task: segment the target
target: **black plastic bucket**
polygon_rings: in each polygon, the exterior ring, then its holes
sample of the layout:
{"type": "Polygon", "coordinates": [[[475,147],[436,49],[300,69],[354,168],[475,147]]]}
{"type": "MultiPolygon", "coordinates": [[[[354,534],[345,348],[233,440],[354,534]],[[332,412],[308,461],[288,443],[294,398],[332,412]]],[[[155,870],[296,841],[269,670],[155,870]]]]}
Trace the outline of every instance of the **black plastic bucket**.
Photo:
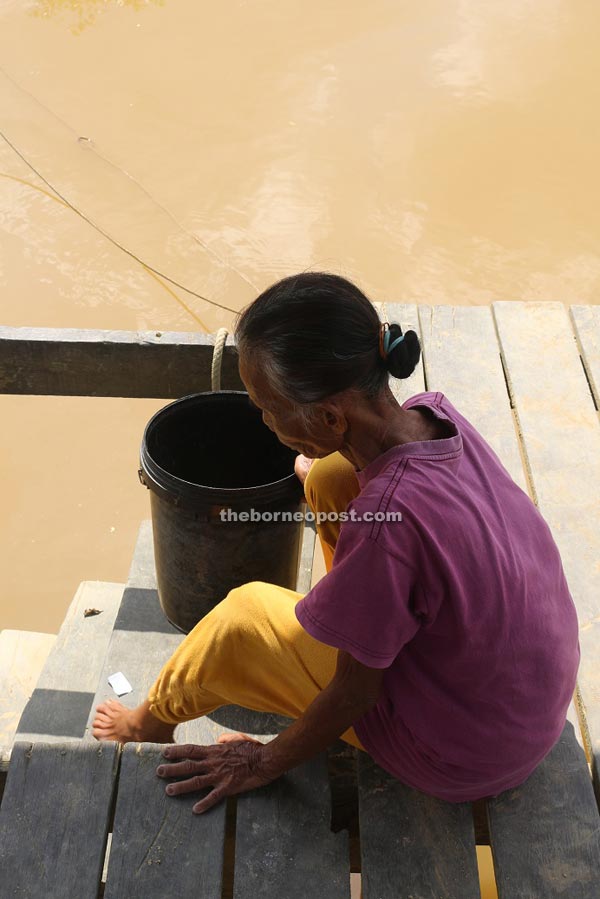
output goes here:
{"type": "Polygon", "coordinates": [[[247,393],[239,391],[222,391],[192,395],[173,402],[154,415],[145,428],[141,448],[139,478],[150,491],[156,570],[160,603],[170,623],[186,633],[232,589],[246,582],[262,580],[295,590],[303,524],[302,516],[303,488],[294,472],[295,452],[283,445],[263,423],[261,412],[251,405],[247,393]],[[239,520],[240,513],[246,513],[246,520],[239,520]]]}

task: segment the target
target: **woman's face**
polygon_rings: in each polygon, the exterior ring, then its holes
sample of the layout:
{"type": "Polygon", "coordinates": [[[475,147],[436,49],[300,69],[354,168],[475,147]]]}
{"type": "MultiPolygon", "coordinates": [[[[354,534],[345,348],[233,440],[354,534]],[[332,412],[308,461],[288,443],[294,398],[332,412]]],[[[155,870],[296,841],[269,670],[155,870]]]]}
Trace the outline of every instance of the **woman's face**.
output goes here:
{"type": "Polygon", "coordinates": [[[264,423],[275,433],[281,443],[310,458],[323,457],[340,448],[343,442],[338,429],[334,427],[326,410],[321,408],[322,414],[317,416],[309,433],[306,429],[303,418],[298,414],[298,407],[272,389],[264,375],[259,362],[253,362],[240,354],[239,361],[240,376],[246,388],[252,403],[261,410],[264,423]]]}

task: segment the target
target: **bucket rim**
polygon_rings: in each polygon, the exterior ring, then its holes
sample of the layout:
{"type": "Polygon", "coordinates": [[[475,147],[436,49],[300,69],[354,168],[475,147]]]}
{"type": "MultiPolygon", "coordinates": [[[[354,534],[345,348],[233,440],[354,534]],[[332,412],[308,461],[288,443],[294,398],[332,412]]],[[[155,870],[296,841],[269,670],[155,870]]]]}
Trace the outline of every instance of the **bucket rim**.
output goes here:
{"type": "Polygon", "coordinates": [[[227,397],[249,400],[249,394],[242,390],[221,390],[217,391],[202,391],[178,398],[155,412],[145,426],[140,451],[140,472],[148,476],[149,483],[140,475],[140,479],[148,488],[163,495],[167,494],[169,499],[173,493],[178,497],[177,502],[204,507],[222,503],[237,506],[247,505],[249,500],[255,501],[259,506],[272,501],[282,495],[289,496],[296,485],[298,494],[303,495],[303,486],[294,471],[278,480],[255,485],[251,487],[215,487],[192,482],[173,474],[160,466],[151,455],[148,449],[148,436],[157,418],[162,416],[175,406],[180,407],[185,404],[191,405],[194,400],[202,399],[211,402],[211,398],[220,399],[227,397]]]}

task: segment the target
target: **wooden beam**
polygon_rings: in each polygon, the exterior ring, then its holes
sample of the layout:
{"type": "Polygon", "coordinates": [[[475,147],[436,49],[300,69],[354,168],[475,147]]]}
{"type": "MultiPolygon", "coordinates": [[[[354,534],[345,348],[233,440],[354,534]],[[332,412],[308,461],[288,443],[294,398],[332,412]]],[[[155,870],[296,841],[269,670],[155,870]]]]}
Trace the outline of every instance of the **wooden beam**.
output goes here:
{"type": "Polygon", "coordinates": [[[299,899],[306,896],[316,896],[320,899],[348,899],[350,888],[350,865],[347,831],[333,833],[330,828],[331,801],[325,754],[321,754],[288,771],[275,781],[259,789],[240,794],[237,801],[234,894],[234,899],[259,896],[263,899],[299,899]]]}
{"type": "MultiPolygon", "coordinates": [[[[211,389],[211,368],[215,335],[191,332],[134,332],[98,330],[14,328],[0,326],[0,394],[19,394],[85,396],[100,396],[171,399],[211,389]]],[[[229,334],[223,356],[221,385],[223,390],[244,389],[238,372],[237,357],[233,337],[229,334]]]]}
{"type": "Polygon", "coordinates": [[[600,306],[586,305],[573,305],[569,309],[579,347],[579,351],[596,409],[600,410],[600,306]]]}
{"type": "Polygon", "coordinates": [[[470,802],[452,803],[441,800],[405,785],[376,764],[367,753],[359,752],[358,773],[361,859],[362,863],[362,893],[365,898],[392,899],[399,897],[444,897],[448,899],[480,899],[473,814],[470,802]]]}
{"type": "Polygon", "coordinates": [[[514,418],[505,381],[491,307],[484,306],[420,305],[419,311],[427,390],[441,390],[467,420],[473,424],[490,445],[517,485],[527,492],[527,485],[514,418]]]}
{"type": "Polygon", "coordinates": [[[591,760],[597,799],[600,805],[600,651],[598,641],[600,630],[600,537],[599,531],[600,487],[600,427],[597,412],[579,353],[577,338],[565,307],[562,303],[546,301],[533,302],[495,301],[492,306],[509,388],[523,443],[525,458],[536,502],[551,530],[559,550],[568,585],[578,613],[581,656],[576,697],[586,750],[591,760]]]}
{"type": "Polygon", "coordinates": [[[193,814],[192,807],[209,793],[208,789],[175,797],[166,796],[165,789],[170,781],[157,777],[156,768],[166,760],[162,757],[163,745],[144,742],[126,744],[122,753],[118,792],[104,899],[159,899],[176,896],[180,899],[220,899],[225,835],[226,805],[222,803],[203,815],[193,814]]]}
{"type": "Polygon", "coordinates": [[[567,722],[558,742],[534,772],[517,788],[504,791],[495,798],[486,800],[490,837],[498,895],[504,899],[523,899],[529,897],[584,899],[600,895],[600,821],[584,753],[578,744],[571,723],[567,722]]]}
{"type": "Polygon", "coordinates": [[[97,897],[99,890],[110,820],[110,814],[119,761],[119,743],[69,744],[32,743],[17,741],[14,746],[0,813],[0,836],[1,858],[0,896],[28,897],[32,899],[61,899],[65,897],[97,897]]]}
{"type": "Polygon", "coordinates": [[[71,603],[36,685],[19,721],[15,740],[19,741],[52,743],[79,742],[84,735],[99,677],[102,671],[114,624],[122,599],[124,588],[122,584],[99,582],[82,582],[71,603]],[[102,614],[86,616],[84,611],[89,608],[99,609],[102,614]]]}

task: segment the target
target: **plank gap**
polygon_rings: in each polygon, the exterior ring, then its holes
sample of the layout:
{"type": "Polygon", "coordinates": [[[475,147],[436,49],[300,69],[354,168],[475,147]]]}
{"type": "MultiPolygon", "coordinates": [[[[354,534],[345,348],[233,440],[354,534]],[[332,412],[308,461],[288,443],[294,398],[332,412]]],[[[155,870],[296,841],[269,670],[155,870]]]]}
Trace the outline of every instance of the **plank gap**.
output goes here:
{"type": "Polygon", "coordinates": [[[515,404],[513,398],[512,392],[510,388],[509,382],[503,358],[502,353],[499,353],[500,362],[502,370],[507,393],[511,409],[515,409],[515,404]]]}
{"type": "MultiPolygon", "coordinates": [[[[507,366],[502,351],[500,351],[499,356],[507,393],[509,400],[513,422],[517,439],[520,458],[527,488],[530,497],[537,507],[539,507],[538,499],[529,459],[520,424],[518,412],[514,398],[507,366]]],[[[497,324],[494,316],[494,325],[497,339],[501,347],[500,337],[497,324]]]]}
{"type": "Polygon", "coordinates": [[[117,802],[120,778],[123,745],[121,744],[118,750],[116,775],[110,804],[105,846],[104,847],[104,860],[99,887],[98,895],[98,899],[102,899],[106,886],[106,882],[110,855],[112,848],[112,841],[115,813],[117,802]]]}
{"type": "Polygon", "coordinates": [[[595,395],[589,373],[584,360],[580,354],[579,358],[583,369],[587,384],[596,412],[599,411],[595,395]]]}
{"type": "Polygon", "coordinates": [[[101,878],[97,895],[97,899],[104,899],[106,887],[106,876],[108,868],[108,861],[112,844],[112,831],[109,831],[107,839],[107,845],[101,878]]]}
{"type": "Polygon", "coordinates": [[[487,814],[487,799],[481,799],[472,802],[472,811],[476,845],[490,846],[490,838],[487,814]]]}
{"type": "Polygon", "coordinates": [[[327,763],[331,800],[331,830],[335,833],[345,829],[348,833],[348,842],[350,869],[352,874],[361,872],[360,836],[359,818],[357,749],[339,740],[328,750],[327,763]]]}
{"type": "Polygon", "coordinates": [[[424,392],[428,392],[429,388],[428,386],[427,371],[424,343],[423,336],[424,328],[421,316],[421,309],[419,305],[417,305],[417,311],[418,333],[421,350],[421,365],[423,376],[424,388],[424,392]]]}
{"type": "Polygon", "coordinates": [[[585,706],[578,682],[577,683],[573,699],[579,725],[580,734],[582,738],[584,751],[591,776],[596,803],[600,813],[600,774],[597,763],[596,756],[593,750],[592,740],[587,722],[585,706]]]}
{"type": "Polygon", "coordinates": [[[349,844],[350,874],[362,874],[360,830],[360,820],[358,815],[349,822],[348,832],[349,834],[349,844]]]}

